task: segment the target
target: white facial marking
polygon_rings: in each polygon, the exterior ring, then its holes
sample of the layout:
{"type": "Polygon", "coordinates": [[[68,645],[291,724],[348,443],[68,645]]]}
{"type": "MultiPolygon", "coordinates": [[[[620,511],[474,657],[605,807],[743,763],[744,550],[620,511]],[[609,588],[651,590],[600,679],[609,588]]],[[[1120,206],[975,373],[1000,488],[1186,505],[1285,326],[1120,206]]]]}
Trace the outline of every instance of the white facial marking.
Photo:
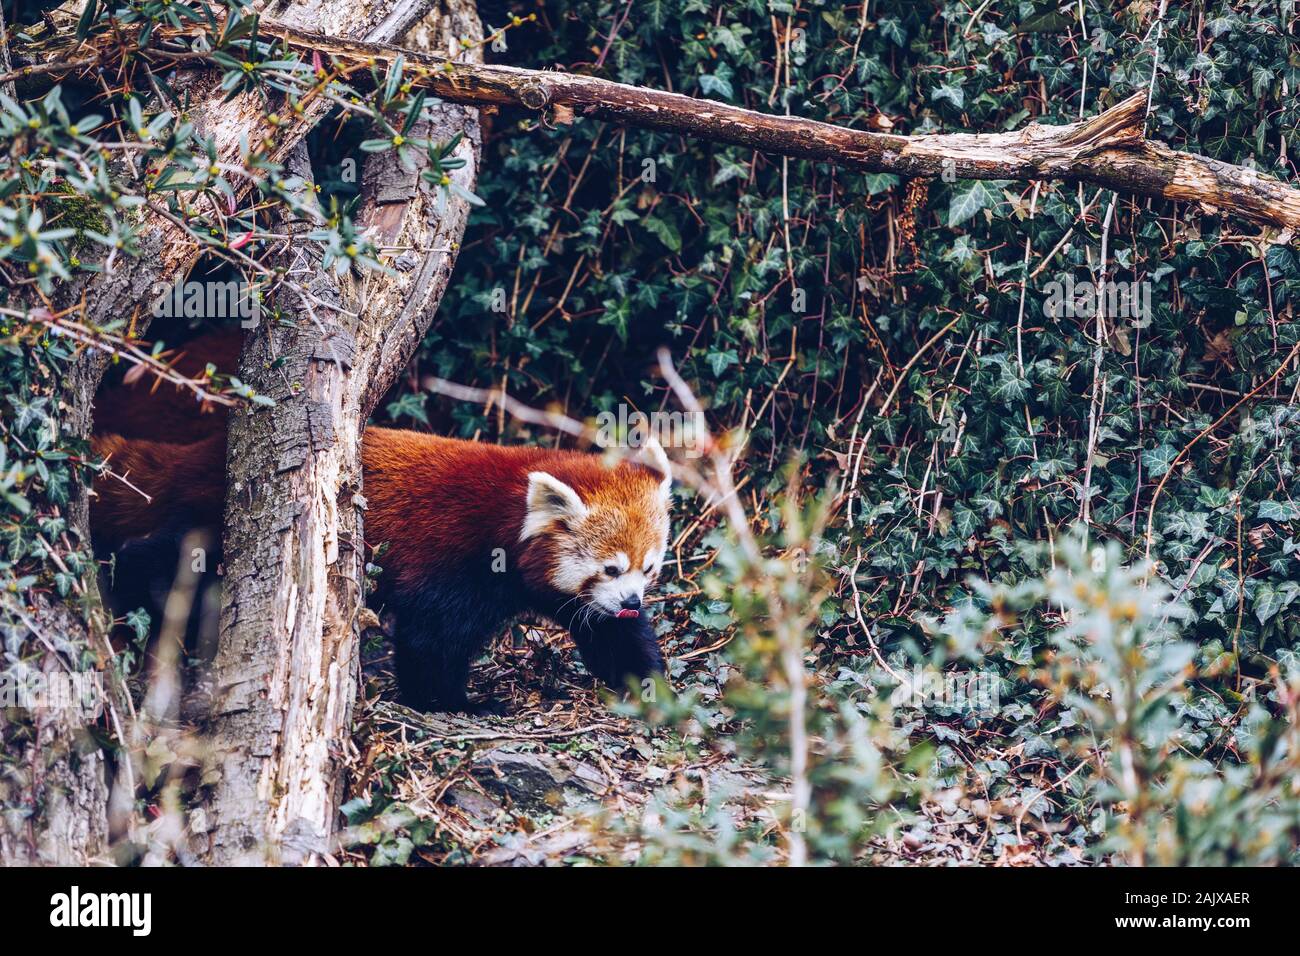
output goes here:
{"type": "Polygon", "coordinates": [[[631,571],[613,579],[601,580],[591,588],[591,602],[608,614],[616,614],[623,606],[623,601],[634,596],[638,603],[643,599],[647,581],[646,575],[639,571],[631,571]]]}
{"type": "Polygon", "coordinates": [[[544,531],[557,521],[572,528],[581,523],[590,512],[573,488],[546,472],[536,471],[529,474],[526,513],[519,540],[524,541],[544,531]]]}
{"type": "Polygon", "coordinates": [[[665,478],[659,485],[650,517],[658,544],[638,562],[625,550],[607,550],[601,539],[610,537],[607,513],[587,507],[570,486],[542,471],[529,474],[528,504],[521,541],[546,532],[554,553],[548,581],[561,593],[583,598],[587,604],[608,615],[617,615],[623,608],[639,608],[644,601],[645,591],[661,568],[666,553],[669,524],[666,496],[670,490],[671,478],[665,478]]]}
{"type": "Polygon", "coordinates": [[[603,562],[587,555],[566,541],[558,541],[554,567],[550,575],[550,582],[559,591],[565,594],[575,595],[579,593],[587,582],[602,574],[603,562]]]}
{"type": "Polygon", "coordinates": [[[664,504],[668,503],[671,497],[672,475],[670,462],[662,446],[657,439],[651,437],[642,446],[640,458],[663,476],[659,485],[659,497],[664,504]]]}
{"type": "Polygon", "coordinates": [[[641,568],[633,569],[626,553],[618,552],[611,561],[624,569],[619,575],[612,578],[604,574],[591,589],[591,602],[606,613],[615,614],[624,606],[623,601],[634,596],[638,604],[644,601],[645,592],[663,559],[664,549],[660,548],[656,553],[648,555],[641,568]]]}

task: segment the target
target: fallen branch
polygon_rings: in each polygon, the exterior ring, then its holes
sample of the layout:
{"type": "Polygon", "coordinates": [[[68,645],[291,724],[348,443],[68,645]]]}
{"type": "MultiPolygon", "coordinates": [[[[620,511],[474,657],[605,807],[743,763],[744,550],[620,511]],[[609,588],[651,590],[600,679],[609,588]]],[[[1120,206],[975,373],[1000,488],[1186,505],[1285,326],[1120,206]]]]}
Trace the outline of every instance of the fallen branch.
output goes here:
{"type": "MultiPolygon", "coordinates": [[[[1147,93],[1137,93],[1089,120],[1058,126],[1032,123],[1017,132],[906,136],[864,131],[796,117],[770,115],[714,101],[618,83],[591,76],[458,62],[385,44],[333,37],[262,19],[259,29],[263,39],[276,38],[301,55],[331,57],[356,80],[365,81],[373,65],[385,68],[401,55],[413,84],[453,103],[522,107],[537,110],[564,106],[577,114],[871,172],[890,172],[910,177],[1082,181],[1136,195],[1195,203],[1251,221],[1293,231],[1300,228],[1300,190],[1261,173],[1144,139],[1147,93]]],[[[170,37],[197,36],[205,31],[199,26],[164,32],[170,37]]]]}
{"type": "MultiPolygon", "coordinates": [[[[1064,125],[1029,124],[1019,131],[987,134],[957,133],[908,136],[858,130],[798,117],[771,115],[715,101],[619,83],[591,76],[456,61],[391,45],[312,32],[264,18],[258,23],[261,40],[276,40],[304,57],[333,57],[336,67],[354,83],[367,83],[372,68],[386,70],[400,55],[412,84],[452,103],[522,107],[538,111],[559,107],[580,115],[871,172],[889,172],[908,177],[1084,182],[1130,194],[1199,204],[1203,209],[1286,230],[1285,241],[1300,227],[1300,189],[1251,169],[1176,149],[1144,137],[1148,93],[1137,93],[1091,119],[1064,125]]],[[[121,40],[106,35],[79,48],[95,55],[63,62],[51,73],[69,73],[118,59],[121,40]]],[[[137,52],[181,67],[211,62],[204,53],[151,47],[137,52]]],[[[196,24],[156,31],[167,40],[205,36],[207,27],[196,24]]],[[[49,67],[39,63],[0,77],[2,81],[49,67]]]]}

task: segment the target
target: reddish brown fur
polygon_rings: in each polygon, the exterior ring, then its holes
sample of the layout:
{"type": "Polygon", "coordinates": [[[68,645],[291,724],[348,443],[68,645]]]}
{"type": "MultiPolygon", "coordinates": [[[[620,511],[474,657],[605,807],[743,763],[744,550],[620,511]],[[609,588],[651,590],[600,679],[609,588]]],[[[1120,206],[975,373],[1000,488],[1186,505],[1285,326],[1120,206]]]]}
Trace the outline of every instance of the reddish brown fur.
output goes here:
{"type": "MultiPolygon", "coordinates": [[[[120,435],[129,438],[144,438],[188,443],[225,432],[226,406],[196,401],[193,391],[165,383],[152,376],[145,376],[130,383],[123,382],[103,388],[96,396],[94,415],[95,431],[120,435]]],[[[233,374],[237,369],[243,333],[237,326],[215,330],[192,340],[180,348],[171,364],[176,372],[191,379],[200,377],[210,363],[222,374],[233,374]]]]}
{"type": "MultiPolygon", "coordinates": [[[[622,526],[608,529],[640,563],[655,540],[648,503],[657,491],[658,477],[644,467],[623,463],[611,469],[596,455],[534,447],[506,447],[446,438],[408,431],[371,428],[364,437],[365,495],[369,504],[365,519],[366,539],[370,544],[390,543],[382,565],[393,570],[398,585],[415,586],[429,571],[452,568],[466,561],[484,558],[496,547],[514,556],[520,549],[519,536],[524,520],[529,471],[542,470],[571,486],[588,505],[617,505],[606,518],[622,526]]],[[[519,556],[537,578],[552,557],[542,540],[519,556]]]]}
{"type": "MultiPolygon", "coordinates": [[[[452,568],[471,559],[483,558],[499,547],[514,556],[520,549],[519,536],[524,519],[529,471],[543,470],[571,486],[589,506],[609,505],[603,531],[620,542],[638,568],[656,539],[650,517],[659,479],[655,473],[638,465],[621,463],[611,469],[596,455],[535,447],[490,445],[394,429],[372,428],[365,432],[363,448],[366,541],[373,546],[387,541],[389,548],[381,563],[400,585],[416,586],[430,571],[452,568]]],[[[96,480],[91,516],[97,539],[113,551],[126,539],[155,533],[177,515],[187,512],[203,523],[219,527],[224,501],[224,434],[185,445],[101,435],[92,438],[92,447],[124,481],[107,474],[96,480]]],[[[550,556],[543,540],[520,556],[539,575],[550,556]]]]}
{"type": "MultiPolygon", "coordinates": [[[[595,579],[573,581],[618,552],[631,562],[637,590],[621,600],[639,603],[647,559],[658,559],[668,527],[661,474],[637,464],[606,465],[598,456],[531,447],[501,447],[375,427],[366,431],[363,444],[366,543],[389,546],[376,560],[385,569],[374,597],[394,616],[395,665],[403,700],[411,706],[464,709],[469,662],[504,624],[521,613],[540,613],[568,628],[590,672],[614,688],[664,672],[663,658],[648,617],[634,614],[629,619],[585,603],[595,579]],[[529,539],[519,540],[529,514],[530,473],[543,471],[576,492],[585,509],[577,532],[567,526],[574,510],[552,506],[546,495],[557,490],[538,479],[538,509],[528,520],[529,539]]],[[[150,590],[176,566],[176,547],[189,527],[219,527],[224,496],[224,434],[185,446],[107,435],[94,438],[94,449],[140,491],[109,475],[98,478],[91,516],[97,552],[115,551],[127,585],[150,590]]],[[[602,588],[618,588],[618,577],[607,570],[602,588]]],[[[127,604],[138,607],[128,591],[127,604]]]]}
{"type": "Polygon", "coordinates": [[[152,534],[179,521],[194,526],[220,526],[224,501],[224,433],[187,445],[124,438],[118,435],[98,435],[92,438],[93,453],[106,460],[109,472],[96,479],[91,504],[91,526],[100,549],[116,550],[128,539],[152,534]]]}

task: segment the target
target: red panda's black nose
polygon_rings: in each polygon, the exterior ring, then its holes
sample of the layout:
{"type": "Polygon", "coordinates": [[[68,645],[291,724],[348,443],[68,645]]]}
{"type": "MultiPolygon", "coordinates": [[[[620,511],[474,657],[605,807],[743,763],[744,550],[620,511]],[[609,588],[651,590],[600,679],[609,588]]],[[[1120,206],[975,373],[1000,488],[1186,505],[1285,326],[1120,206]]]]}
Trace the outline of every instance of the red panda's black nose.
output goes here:
{"type": "Polygon", "coordinates": [[[628,610],[638,610],[642,603],[639,595],[632,594],[626,597],[621,602],[621,608],[628,610]]]}

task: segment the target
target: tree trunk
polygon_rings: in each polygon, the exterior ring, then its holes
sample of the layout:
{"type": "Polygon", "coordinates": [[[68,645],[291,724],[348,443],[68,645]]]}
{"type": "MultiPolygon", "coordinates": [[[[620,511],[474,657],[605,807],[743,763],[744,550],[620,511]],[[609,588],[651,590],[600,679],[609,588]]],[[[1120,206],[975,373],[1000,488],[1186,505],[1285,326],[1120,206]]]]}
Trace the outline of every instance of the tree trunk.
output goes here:
{"type": "MultiPolygon", "coordinates": [[[[102,624],[88,625],[81,609],[98,621],[98,594],[92,579],[82,600],[65,604],[47,601],[20,616],[21,644],[40,649],[38,668],[46,674],[78,672],[88,664],[103,678],[107,709],[102,717],[92,720],[72,707],[36,712],[28,720],[10,721],[0,709],[0,734],[7,753],[21,753],[20,760],[0,783],[0,801],[24,808],[23,814],[6,814],[0,824],[0,865],[47,863],[73,864],[108,860],[110,829],[108,763],[92,732],[104,729],[121,741],[129,740],[130,702],[110,674],[111,649],[107,645],[102,624]]],[[[102,274],[83,273],[60,289],[57,304],[93,329],[127,316],[136,335],[145,332],[151,318],[146,306],[156,285],[183,277],[198,260],[202,249],[166,218],[153,212],[144,218],[138,257],[115,256],[102,274]]],[[[380,42],[395,42],[435,5],[435,0],[395,0],[371,6],[338,0],[260,0],[252,5],[302,27],[380,42]]],[[[177,84],[178,92],[190,96],[192,119],[204,135],[214,136],[223,161],[238,161],[241,141],[257,142],[269,135],[256,100],[246,94],[226,103],[217,76],[196,73],[177,84]]],[[[63,383],[64,427],[70,435],[84,437],[90,433],[94,397],[107,364],[106,353],[87,348],[71,363],[63,383]]],[[[276,128],[271,156],[283,160],[325,112],[324,103],[304,110],[304,115],[276,128]]],[[[76,488],[67,512],[70,539],[89,543],[87,488],[76,488]]],[[[73,0],[55,18],[66,24],[74,23],[84,2],[73,0]]],[[[237,181],[236,188],[243,197],[252,187],[237,181]]]]}
{"type": "MultiPolygon", "coordinates": [[[[369,413],[405,367],[431,320],[446,286],[468,215],[468,203],[451,197],[439,213],[439,198],[418,172],[403,169],[392,152],[370,156],[363,170],[359,221],[379,246],[418,250],[384,257],[395,274],[336,277],[322,272],[314,248],[299,242],[290,245],[290,274],[315,275],[308,289],[316,298],[339,305],[331,314],[307,315],[301,302],[280,301],[288,321],[262,321],[245,341],[239,376],[277,404],[235,413],[230,423],[223,598],[218,651],[211,671],[214,699],[210,735],[221,769],[213,794],[207,859],[214,864],[316,862],[326,851],[335,828],[342,767],[358,676],[359,615],[364,577],[361,433],[369,413]]],[[[458,184],[472,191],[478,163],[477,111],[441,103],[413,134],[440,142],[464,132],[458,152],[470,162],[453,174],[458,184]]],[[[460,36],[480,36],[473,0],[449,0],[422,30],[441,51],[451,51],[460,36]]],[[[311,181],[305,149],[299,149],[290,170],[311,181]]]]}

